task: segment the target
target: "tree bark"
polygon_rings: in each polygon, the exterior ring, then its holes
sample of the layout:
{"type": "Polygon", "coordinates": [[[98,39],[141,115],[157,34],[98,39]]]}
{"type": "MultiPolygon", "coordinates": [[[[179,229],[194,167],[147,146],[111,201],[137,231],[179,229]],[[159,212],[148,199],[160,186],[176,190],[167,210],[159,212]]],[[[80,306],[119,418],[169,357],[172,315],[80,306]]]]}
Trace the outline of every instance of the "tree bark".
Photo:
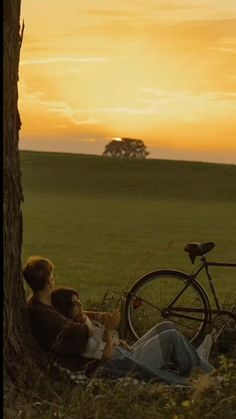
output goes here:
{"type": "Polygon", "coordinates": [[[3,245],[4,253],[3,262],[4,266],[3,273],[3,340],[3,361],[4,383],[7,389],[9,384],[15,382],[23,384],[28,387],[33,385],[41,379],[46,385],[45,378],[51,377],[50,370],[46,372],[48,360],[46,355],[32,337],[26,310],[26,298],[23,284],[21,258],[23,232],[21,204],[23,200],[23,193],[21,183],[20,155],[18,146],[19,140],[19,132],[21,124],[18,108],[18,82],[20,51],[23,36],[24,24],[20,30],[20,12],[21,0],[4,0],[3,5],[3,124],[3,167],[4,171],[3,182],[3,245]]]}
{"type": "Polygon", "coordinates": [[[21,184],[21,178],[20,159],[18,146],[19,138],[19,131],[21,123],[17,105],[18,99],[18,75],[21,40],[20,27],[20,10],[21,0],[4,0],[3,31],[3,145],[4,176],[3,183],[3,217],[4,215],[3,228],[4,269],[3,298],[3,332],[4,342],[3,346],[4,364],[5,373],[13,379],[17,371],[16,365],[21,364],[17,362],[23,359],[24,343],[29,330],[25,313],[25,294],[23,286],[21,263],[22,237],[22,219],[21,204],[23,200],[23,194],[21,184]]]}

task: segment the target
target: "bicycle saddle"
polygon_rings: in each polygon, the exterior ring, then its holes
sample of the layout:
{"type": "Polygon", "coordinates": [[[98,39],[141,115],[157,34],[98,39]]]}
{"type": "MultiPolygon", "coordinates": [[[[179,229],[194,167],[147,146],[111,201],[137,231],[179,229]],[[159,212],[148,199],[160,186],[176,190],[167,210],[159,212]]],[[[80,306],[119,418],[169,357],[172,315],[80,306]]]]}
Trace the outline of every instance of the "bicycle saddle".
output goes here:
{"type": "Polygon", "coordinates": [[[207,253],[215,247],[215,243],[211,242],[204,243],[190,242],[185,244],[184,249],[189,255],[191,261],[194,265],[194,263],[196,256],[202,256],[207,253]]]}

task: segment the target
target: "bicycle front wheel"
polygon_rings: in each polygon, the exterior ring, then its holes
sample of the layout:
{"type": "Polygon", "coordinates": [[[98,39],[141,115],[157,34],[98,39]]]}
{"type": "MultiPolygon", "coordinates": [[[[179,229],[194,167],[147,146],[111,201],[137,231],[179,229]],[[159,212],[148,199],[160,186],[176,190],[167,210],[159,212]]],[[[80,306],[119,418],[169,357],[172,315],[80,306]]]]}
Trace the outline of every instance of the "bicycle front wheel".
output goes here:
{"type": "Polygon", "coordinates": [[[198,282],[191,276],[179,271],[167,270],[163,270],[149,273],[137,281],[127,293],[124,312],[125,316],[125,321],[132,336],[137,339],[142,336],[156,324],[166,320],[172,321],[177,327],[180,332],[194,344],[200,343],[204,336],[209,319],[209,301],[204,290],[198,282]]]}

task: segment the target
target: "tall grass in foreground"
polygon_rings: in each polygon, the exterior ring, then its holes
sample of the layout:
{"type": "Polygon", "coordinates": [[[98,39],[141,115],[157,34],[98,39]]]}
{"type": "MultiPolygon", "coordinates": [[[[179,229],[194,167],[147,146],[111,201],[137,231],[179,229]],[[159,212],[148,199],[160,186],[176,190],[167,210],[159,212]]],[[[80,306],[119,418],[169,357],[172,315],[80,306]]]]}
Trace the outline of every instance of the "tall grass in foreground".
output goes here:
{"type": "Polygon", "coordinates": [[[194,374],[189,388],[185,388],[160,384],[148,384],[138,382],[129,377],[116,381],[97,380],[93,379],[86,385],[73,385],[61,382],[47,384],[44,380],[39,378],[37,384],[33,389],[26,392],[16,388],[7,390],[4,397],[5,413],[5,419],[50,419],[54,418],[75,419],[122,419],[126,418],[133,419],[149,419],[207,418],[230,419],[235,417],[236,403],[236,366],[231,360],[221,357],[219,369],[210,375],[194,374]]]}
{"type": "MultiPolygon", "coordinates": [[[[216,368],[209,376],[196,369],[189,381],[189,387],[184,387],[159,383],[152,384],[138,381],[130,375],[125,378],[117,380],[95,379],[76,385],[69,382],[67,378],[57,374],[53,376],[46,376],[44,371],[41,376],[34,377],[34,371],[32,371],[29,388],[25,390],[20,386],[6,388],[4,397],[5,419],[121,419],[176,419],[181,418],[192,419],[207,418],[230,419],[235,417],[236,401],[236,366],[235,362],[236,350],[235,330],[232,330],[227,324],[226,332],[222,334],[219,344],[212,352],[210,361],[216,368]]],[[[115,296],[106,293],[98,307],[90,302],[90,308],[94,310],[110,310],[118,305],[115,296]]]]}

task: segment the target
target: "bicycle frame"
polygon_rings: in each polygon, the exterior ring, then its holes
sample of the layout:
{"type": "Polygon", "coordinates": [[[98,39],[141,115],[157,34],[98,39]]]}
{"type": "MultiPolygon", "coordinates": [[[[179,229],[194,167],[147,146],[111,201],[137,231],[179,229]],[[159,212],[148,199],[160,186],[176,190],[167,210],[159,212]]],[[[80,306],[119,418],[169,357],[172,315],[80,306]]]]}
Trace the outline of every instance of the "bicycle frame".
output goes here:
{"type": "MultiPolygon", "coordinates": [[[[200,259],[202,263],[201,264],[195,272],[193,270],[192,275],[197,281],[197,277],[202,270],[204,269],[206,273],[210,287],[214,300],[216,306],[216,310],[212,309],[207,310],[209,313],[227,315],[235,319],[235,314],[230,311],[226,310],[221,310],[219,302],[213,282],[208,268],[209,266],[222,267],[235,267],[236,269],[236,263],[214,262],[208,262],[204,256],[200,258],[200,259]]],[[[195,311],[203,312],[202,311],[201,309],[195,309],[195,311]]]]}
{"type": "Polygon", "coordinates": [[[215,319],[221,315],[226,315],[235,322],[236,320],[236,313],[231,308],[231,311],[223,310],[215,288],[213,283],[213,279],[209,271],[209,267],[227,267],[236,268],[236,263],[214,262],[208,262],[203,254],[199,259],[200,263],[194,266],[191,273],[181,271],[168,269],[153,271],[138,280],[126,294],[125,316],[128,323],[131,334],[137,339],[138,335],[135,330],[132,317],[133,310],[137,309],[144,302],[144,313],[146,305],[158,311],[160,318],[168,319],[174,322],[186,331],[186,327],[190,330],[191,334],[195,333],[192,338],[193,343],[198,343],[199,339],[204,337],[208,328],[214,325],[215,319]],[[174,278],[177,283],[176,295],[175,291],[170,295],[166,293],[167,301],[163,304],[160,300],[154,301],[149,298],[149,294],[142,294],[143,287],[151,281],[161,278],[174,278]],[[198,276],[203,270],[206,274],[210,289],[210,293],[214,297],[209,300],[209,296],[199,280],[198,276]],[[187,299],[187,304],[185,303],[186,299],[182,297],[190,287],[190,300],[187,299]],[[179,280],[182,280],[181,287],[179,280]]]}

